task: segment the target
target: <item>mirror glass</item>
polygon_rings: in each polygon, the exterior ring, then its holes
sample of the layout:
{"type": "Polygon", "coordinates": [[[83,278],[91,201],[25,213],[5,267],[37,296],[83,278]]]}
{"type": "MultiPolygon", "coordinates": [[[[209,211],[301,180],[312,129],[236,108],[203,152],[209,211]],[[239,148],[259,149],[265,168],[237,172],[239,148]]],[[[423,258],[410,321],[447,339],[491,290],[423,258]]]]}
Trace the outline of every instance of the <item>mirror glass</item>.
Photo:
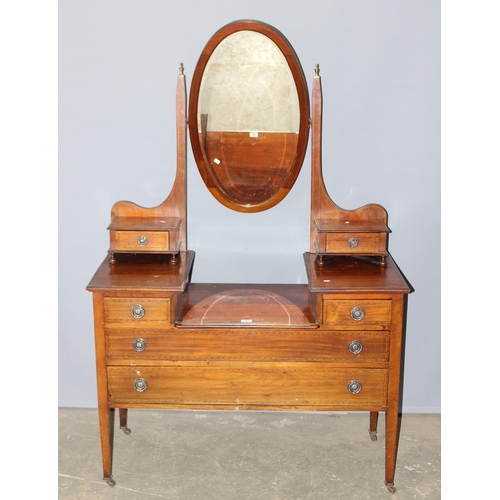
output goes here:
{"type": "Polygon", "coordinates": [[[309,110],[307,90],[300,65],[291,47],[281,34],[267,25],[254,22],[240,22],[229,25],[215,35],[205,49],[196,69],[191,90],[189,119],[191,140],[198,167],[206,185],[220,202],[235,210],[248,212],[265,210],[273,206],[286,196],[295,181],[300,169],[307,144],[309,110]]]}

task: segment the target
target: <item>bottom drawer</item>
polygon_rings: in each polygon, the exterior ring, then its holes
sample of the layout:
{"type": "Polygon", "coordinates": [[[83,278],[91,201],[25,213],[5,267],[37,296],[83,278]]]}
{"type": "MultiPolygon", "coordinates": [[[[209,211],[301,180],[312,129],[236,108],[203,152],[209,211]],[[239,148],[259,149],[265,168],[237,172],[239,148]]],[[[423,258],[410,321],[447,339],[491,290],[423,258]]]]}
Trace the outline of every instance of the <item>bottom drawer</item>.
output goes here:
{"type": "Polygon", "coordinates": [[[136,366],[130,367],[112,366],[108,367],[108,383],[109,403],[148,403],[182,405],[235,405],[247,405],[332,406],[385,406],[387,398],[387,369],[340,368],[329,366],[325,363],[295,363],[291,366],[280,366],[267,363],[246,365],[240,363],[228,364],[223,365],[173,366],[168,367],[136,366]]]}

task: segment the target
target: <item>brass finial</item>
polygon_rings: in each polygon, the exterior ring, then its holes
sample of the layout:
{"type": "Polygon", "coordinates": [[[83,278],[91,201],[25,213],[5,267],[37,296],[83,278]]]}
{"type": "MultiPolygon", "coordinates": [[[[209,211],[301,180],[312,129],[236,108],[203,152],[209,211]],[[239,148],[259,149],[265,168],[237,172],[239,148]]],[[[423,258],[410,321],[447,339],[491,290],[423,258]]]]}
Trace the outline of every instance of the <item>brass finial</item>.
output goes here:
{"type": "Polygon", "coordinates": [[[184,76],[183,69],[184,71],[184,67],[182,62],[181,61],[179,68],[179,76],[184,76]]]}
{"type": "Polygon", "coordinates": [[[315,77],[319,77],[320,76],[319,73],[320,71],[319,64],[316,64],[315,67],[315,77]]]}

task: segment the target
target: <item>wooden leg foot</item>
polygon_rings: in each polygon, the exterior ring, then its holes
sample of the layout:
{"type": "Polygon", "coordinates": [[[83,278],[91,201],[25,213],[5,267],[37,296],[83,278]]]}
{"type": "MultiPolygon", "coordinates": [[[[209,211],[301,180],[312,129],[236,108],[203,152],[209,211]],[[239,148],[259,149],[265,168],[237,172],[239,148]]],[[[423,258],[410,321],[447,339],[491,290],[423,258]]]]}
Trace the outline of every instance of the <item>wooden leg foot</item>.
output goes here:
{"type": "Polygon", "coordinates": [[[120,427],[121,430],[127,435],[128,435],[132,432],[131,431],[127,426],[128,409],[119,409],[120,427]]]}
{"type": "Polygon", "coordinates": [[[316,264],[320,267],[324,266],[324,264],[323,255],[318,255],[320,256],[317,256],[316,260],[316,264]]]}
{"type": "Polygon", "coordinates": [[[112,477],[104,477],[104,479],[106,482],[110,487],[114,487],[116,484],[115,480],[112,479],[112,477]]]}
{"type": "Polygon", "coordinates": [[[109,259],[110,264],[114,264],[116,263],[116,259],[114,254],[111,254],[110,261],[109,259]]]}
{"type": "Polygon", "coordinates": [[[378,419],[379,413],[377,412],[370,412],[370,419],[369,434],[372,441],[377,441],[377,433],[378,419]]]}
{"type": "Polygon", "coordinates": [[[170,265],[175,265],[177,264],[179,260],[177,255],[176,254],[172,254],[170,259],[169,262],[170,265]]]}
{"type": "Polygon", "coordinates": [[[115,412],[114,408],[108,409],[102,403],[99,412],[100,431],[101,441],[101,446],[103,470],[103,478],[110,486],[114,486],[115,482],[112,478],[112,462],[113,448],[114,426],[114,418],[115,412]]]}
{"type": "Polygon", "coordinates": [[[389,492],[392,494],[396,492],[396,488],[393,483],[388,483],[386,482],[385,484],[389,492]]]}

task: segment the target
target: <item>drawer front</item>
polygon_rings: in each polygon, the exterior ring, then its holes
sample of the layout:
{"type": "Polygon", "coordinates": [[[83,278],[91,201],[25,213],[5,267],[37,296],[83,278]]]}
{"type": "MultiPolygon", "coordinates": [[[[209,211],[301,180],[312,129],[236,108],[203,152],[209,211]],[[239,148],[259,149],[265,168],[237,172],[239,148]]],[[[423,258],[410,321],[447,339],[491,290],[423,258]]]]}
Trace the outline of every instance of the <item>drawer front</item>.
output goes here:
{"type": "Polygon", "coordinates": [[[167,251],[169,248],[169,233],[160,231],[115,231],[116,241],[116,250],[140,252],[141,251],[167,251]]]}
{"type": "Polygon", "coordinates": [[[169,327],[171,316],[170,310],[171,306],[169,298],[132,298],[104,297],[104,319],[106,328],[149,329],[169,327]]]}
{"type": "Polygon", "coordinates": [[[346,369],[306,365],[302,367],[296,365],[288,367],[245,365],[239,363],[235,366],[188,366],[156,367],[146,366],[124,367],[112,366],[108,367],[108,385],[109,401],[113,403],[150,403],[180,405],[271,405],[322,406],[326,405],[351,407],[358,406],[385,406],[387,399],[387,384],[388,372],[384,369],[346,369]]]}
{"type": "Polygon", "coordinates": [[[235,330],[210,330],[206,329],[190,330],[172,328],[164,331],[106,330],[106,350],[108,360],[134,359],[138,363],[142,360],[274,360],[367,362],[387,362],[389,340],[387,331],[355,331],[351,332],[329,331],[318,331],[302,333],[296,331],[250,330],[243,332],[235,330]]]}
{"type": "Polygon", "coordinates": [[[333,329],[364,330],[386,330],[390,329],[391,319],[392,300],[347,300],[325,299],[323,301],[323,323],[333,329]]]}
{"type": "Polygon", "coordinates": [[[337,253],[350,253],[354,254],[371,253],[376,253],[380,252],[380,233],[351,233],[328,233],[326,236],[326,252],[337,253]]]}

